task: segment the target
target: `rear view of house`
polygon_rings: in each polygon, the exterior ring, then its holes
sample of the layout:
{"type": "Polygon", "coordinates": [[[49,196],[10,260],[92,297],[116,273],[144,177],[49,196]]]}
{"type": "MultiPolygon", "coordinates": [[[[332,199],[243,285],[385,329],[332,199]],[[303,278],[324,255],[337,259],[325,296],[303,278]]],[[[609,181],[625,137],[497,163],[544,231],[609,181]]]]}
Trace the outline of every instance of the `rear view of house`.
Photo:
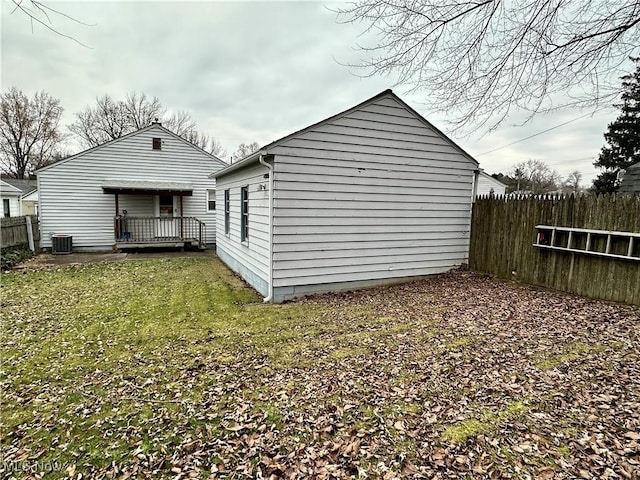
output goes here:
{"type": "Polygon", "coordinates": [[[299,295],[384,284],[446,271],[467,262],[472,199],[478,163],[391,91],[388,90],[350,109],[274,142],[242,160],[215,173],[217,198],[216,246],[219,257],[270,301],[280,302],[299,295]]]}
{"type": "Polygon", "coordinates": [[[179,247],[189,243],[201,247],[215,242],[215,183],[208,176],[225,166],[224,162],[164,128],[158,122],[147,127],[39,170],[38,177],[42,247],[51,248],[53,235],[71,235],[74,250],[82,251],[159,246],[168,247],[179,247]]]}

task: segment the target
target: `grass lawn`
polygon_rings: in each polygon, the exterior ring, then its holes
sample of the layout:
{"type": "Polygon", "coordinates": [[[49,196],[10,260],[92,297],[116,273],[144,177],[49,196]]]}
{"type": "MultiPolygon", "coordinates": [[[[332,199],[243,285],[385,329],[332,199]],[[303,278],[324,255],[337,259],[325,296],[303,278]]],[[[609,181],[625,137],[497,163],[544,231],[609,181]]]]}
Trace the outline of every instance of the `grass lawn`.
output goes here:
{"type": "Polygon", "coordinates": [[[640,478],[640,314],[639,309],[496,281],[472,273],[457,272],[399,286],[315,297],[282,305],[266,305],[214,257],[151,260],[77,266],[2,275],[1,477],[26,478],[39,470],[47,478],[452,478],[640,478]]]}

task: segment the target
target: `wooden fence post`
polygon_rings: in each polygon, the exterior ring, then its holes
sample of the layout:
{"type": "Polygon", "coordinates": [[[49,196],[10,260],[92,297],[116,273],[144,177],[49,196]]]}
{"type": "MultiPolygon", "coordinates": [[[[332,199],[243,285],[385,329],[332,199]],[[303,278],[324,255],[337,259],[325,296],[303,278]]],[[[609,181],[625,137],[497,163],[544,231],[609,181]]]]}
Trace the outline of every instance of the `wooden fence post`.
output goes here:
{"type": "Polygon", "coordinates": [[[26,226],[28,241],[29,249],[33,252],[35,252],[35,246],[34,241],[33,228],[31,219],[30,215],[25,217],[26,222],[26,226]]]}

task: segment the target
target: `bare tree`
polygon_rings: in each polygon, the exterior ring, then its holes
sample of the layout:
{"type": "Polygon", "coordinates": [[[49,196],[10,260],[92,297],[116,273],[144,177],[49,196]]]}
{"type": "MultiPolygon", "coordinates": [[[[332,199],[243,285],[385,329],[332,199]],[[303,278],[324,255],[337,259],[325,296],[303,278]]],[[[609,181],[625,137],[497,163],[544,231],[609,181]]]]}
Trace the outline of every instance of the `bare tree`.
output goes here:
{"type": "Polygon", "coordinates": [[[220,159],[228,154],[227,153],[223,146],[213,138],[199,132],[195,130],[193,130],[182,137],[206,151],[219,158],[220,159]]]}
{"type": "Polygon", "coordinates": [[[132,130],[126,111],[124,110],[122,102],[116,102],[109,95],[105,95],[96,99],[96,104],[95,108],[87,107],[84,111],[76,113],[76,121],[69,126],[69,130],[73,133],[79,136],[86,147],[93,147],[122,136],[132,130]]]}
{"type": "Polygon", "coordinates": [[[163,125],[178,135],[185,137],[195,134],[197,128],[195,123],[190,114],[184,111],[178,111],[167,118],[167,119],[163,121],[163,125]]]}
{"type": "Polygon", "coordinates": [[[166,109],[161,103],[158,97],[149,98],[143,93],[132,92],[127,94],[124,101],[118,102],[123,113],[126,118],[127,127],[136,130],[147,126],[153,122],[162,118],[166,113],[166,109]]]}
{"type": "Polygon", "coordinates": [[[13,7],[10,13],[13,14],[17,12],[21,13],[27,16],[31,23],[31,29],[34,30],[34,25],[38,24],[56,34],[73,41],[86,48],[92,48],[74,37],[66,34],[61,31],[54,26],[53,18],[70,20],[78,24],[85,26],[95,26],[90,24],[83,22],[78,19],[59,10],[52,8],[50,4],[37,0],[11,0],[13,7]]]}
{"type": "Polygon", "coordinates": [[[173,132],[216,156],[225,155],[224,148],[212,138],[198,131],[196,124],[190,114],[184,111],[178,111],[170,115],[157,97],[149,97],[143,93],[132,92],[126,95],[124,100],[115,100],[108,95],[96,99],[96,105],[76,114],[76,120],[69,126],[69,130],[78,136],[83,144],[88,148],[96,146],[117,138],[149,125],[153,122],[162,120],[164,126],[173,132]]]}
{"type": "Polygon", "coordinates": [[[529,191],[535,194],[541,194],[556,190],[561,176],[554,170],[549,167],[544,161],[529,159],[528,161],[515,164],[510,175],[513,178],[517,181],[518,190],[523,191],[529,191]]]}
{"type": "Polygon", "coordinates": [[[157,98],[148,99],[145,94],[138,94],[134,92],[127,95],[124,101],[117,101],[108,95],[97,98],[95,107],[86,107],[84,111],[76,113],[76,120],[69,126],[69,130],[79,136],[86,147],[93,147],[117,138],[148,125],[153,121],[162,117],[166,111],[157,98]]]}
{"type": "Polygon", "coordinates": [[[567,193],[577,193],[582,190],[581,186],[582,174],[577,170],[570,173],[564,181],[563,184],[564,187],[567,191],[567,193]]]}
{"type": "Polygon", "coordinates": [[[236,150],[231,156],[232,162],[240,160],[245,157],[255,152],[260,149],[260,145],[255,141],[248,144],[241,143],[236,150]]]}
{"type": "Polygon", "coordinates": [[[31,99],[13,86],[8,92],[3,94],[0,99],[0,159],[2,170],[6,173],[16,178],[28,178],[36,169],[46,165],[55,159],[55,155],[65,137],[59,130],[59,123],[63,110],[58,99],[53,98],[43,91],[36,93],[31,99]]]}
{"type": "Polygon", "coordinates": [[[568,106],[585,107],[607,104],[619,91],[619,86],[614,83],[628,57],[638,52],[640,45],[640,0],[525,0],[521,2],[505,2],[498,0],[472,0],[449,2],[437,0],[358,0],[350,6],[336,10],[340,21],[363,24],[365,32],[377,34],[377,44],[360,46],[368,58],[353,66],[362,68],[366,75],[397,75],[397,83],[425,93],[431,109],[447,113],[454,128],[492,129],[497,127],[513,109],[521,109],[529,113],[526,121],[538,113],[568,106]],[[557,103],[556,93],[565,98],[564,103],[557,103]]]}

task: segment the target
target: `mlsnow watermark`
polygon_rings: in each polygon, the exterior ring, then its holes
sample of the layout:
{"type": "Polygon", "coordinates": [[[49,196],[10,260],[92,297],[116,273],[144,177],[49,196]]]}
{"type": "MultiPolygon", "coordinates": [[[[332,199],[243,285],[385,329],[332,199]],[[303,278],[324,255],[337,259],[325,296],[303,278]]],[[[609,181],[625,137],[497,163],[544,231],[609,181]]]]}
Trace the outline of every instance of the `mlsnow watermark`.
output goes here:
{"type": "Polygon", "coordinates": [[[0,465],[0,473],[4,472],[7,473],[29,473],[33,474],[40,473],[46,473],[59,472],[63,471],[63,467],[57,460],[49,461],[31,461],[27,460],[17,461],[5,461],[3,460],[0,465]]]}

